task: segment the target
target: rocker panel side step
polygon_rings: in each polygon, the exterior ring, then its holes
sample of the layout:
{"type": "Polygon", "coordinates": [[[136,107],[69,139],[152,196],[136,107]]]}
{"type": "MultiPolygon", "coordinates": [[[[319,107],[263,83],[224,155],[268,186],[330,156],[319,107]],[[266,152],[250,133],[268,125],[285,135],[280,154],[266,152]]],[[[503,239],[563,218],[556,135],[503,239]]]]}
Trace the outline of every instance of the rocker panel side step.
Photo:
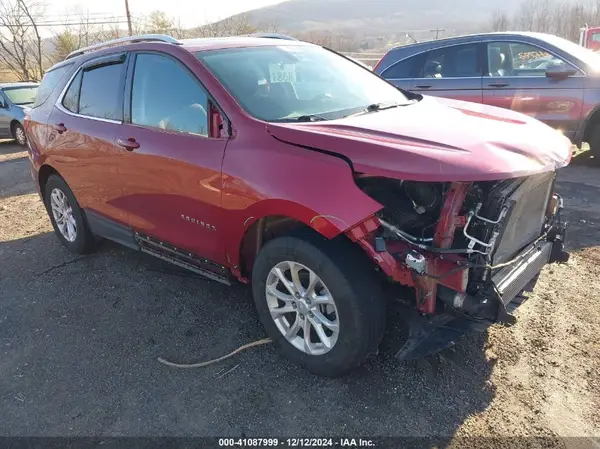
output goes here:
{"type": "Polygon", "coordinates": [[[223,266],[204,258],[199,257],[193,254],[145,235],[140,234],[136,232],[134,235],[135,240],[139,246],[141,251],[208,278],[227,285],[232,285],[232,278],[227,268],[223,266]]]}

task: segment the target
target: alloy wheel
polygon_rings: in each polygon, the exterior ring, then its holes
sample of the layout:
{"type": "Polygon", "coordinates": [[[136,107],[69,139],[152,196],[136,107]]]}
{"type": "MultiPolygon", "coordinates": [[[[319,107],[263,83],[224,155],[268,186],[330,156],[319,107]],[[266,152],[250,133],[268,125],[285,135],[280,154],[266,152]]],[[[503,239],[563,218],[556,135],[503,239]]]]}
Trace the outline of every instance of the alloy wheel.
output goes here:
{"type": "Polygon", "coordinates": [[[77,228],[76,221],[74,217],[72,207],[68,199],[62,190],[55,188],[51,194],[51,208],[53,216],[60,233],[67,241],[71,242],[75,241],[77,234],[77,228]]]}
{"type": "Polygon", "coordinates": [[[330,351],[336,344],[339,334],[339,320],[337,308],[333,297],[321,278],[308,268],[300,263],[289,261],[284,261],[279,263],[271,269],[267,278],[266,289],[266,299],[271,316],[279,330],[290,343],[299,350],[310,355],[322,355],[330,351]]]}
{"type": "Polygon", "coordinates": [[[24,129],[20,126],[16,126],[15,129],[15,138],[18,144],[23,145],[27,144],[26,143],[26,137],[24,131],[24,129]]]}

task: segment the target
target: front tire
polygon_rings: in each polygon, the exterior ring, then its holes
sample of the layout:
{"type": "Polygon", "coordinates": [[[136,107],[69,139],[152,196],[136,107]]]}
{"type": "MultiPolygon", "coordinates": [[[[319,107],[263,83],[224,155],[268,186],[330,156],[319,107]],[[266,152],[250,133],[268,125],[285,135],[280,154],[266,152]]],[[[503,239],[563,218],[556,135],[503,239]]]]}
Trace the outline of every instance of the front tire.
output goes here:
{"type": "Polygon", "coordinates": [[[84,215],[71,190],[63,179],[57,175],[51,175],[46,182],[44,189],[44,202],[56,234],[61,243],[70,251],[77,254],[85,254],[90,252],[95,246],[95,240],[93,235],[90,230],[84,215]]]}
{"type": "Polygon", "coordinates": [[[600,159],[600,123],[596,123],[592,129],[589,135],[589,144],[591,153],[596,159],[600,159]]]}
{"type": "Polygon", "coordinates": [[[15,140],[19,145],[24,146],[26,145],[27,141],[23,126],[19,123],[15,123],[13,126],[12,130],[13,136],[15,140]]]}
{"type": "Polygon", "coordinates": [[[321,376],[336,377],[346,374],[361,364],[368,355],[376,352],[385,328],[385,302],[380,286],[368,261],[350,242],[339,239],[330,242],[317,234],[307,234],[276,238],[265,245],[255,261],[252,278],[254,300],[260,319],[268,334],[286,357],[311,372],[321,376]]]}

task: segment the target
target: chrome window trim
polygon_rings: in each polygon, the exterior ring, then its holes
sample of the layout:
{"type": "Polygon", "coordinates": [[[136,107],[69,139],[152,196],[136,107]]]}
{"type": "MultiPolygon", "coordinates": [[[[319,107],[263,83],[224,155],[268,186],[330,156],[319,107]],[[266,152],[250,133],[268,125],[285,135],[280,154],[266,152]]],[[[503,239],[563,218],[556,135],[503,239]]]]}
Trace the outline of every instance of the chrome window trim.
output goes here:
{"type": "Polygon", "coordinates": [[[390,81],[395,80],[429,80],[433,81],[438,80],[446,80],[444,81],[453,80],[462,80],[475,79],[479,80],[483,78],[480,76],[476,76],[474,77],[457,77],[435,78],[424,78],[420,77],[408,78],[393,78],[386,79],[390,81]]]}
{"type": "Polygon", "coordinates": [[[97,117],[91,116],[86,115],[72,112],[65,108],[62,103],[68,89],[73,81],[79,73],[84,69],[80,66],[69,79],[65,85],[58,98],[55,104],[55,107],[65,114],[76,117],[108,123],[117,124],[122,124],[123,120],[120,121],[116,120],[97,117]]]}
{"type": "MultiPolygon", "coordinates": [[[[381,70],[381,76],[385,79],[392,80],[392,78],[385,78],[384,73],[392,67],[411,58],[416,57],[428,52],[464,45],[480,44],[482,43],[486,45],[493,42],[511,43],[516,43],[529,45],[537,47],[558,58],[563,60],[574,68],[580,73],[571,77],[587,77],[586,71],[579,67],[574,63],[557,54],[543,45],[541,45],[516,38],[514,39],[500,40],[494,39],[490,36],[481,38],[481,40],[469,42],[453,43],[420,51],[404,58],[396,61],[381,70]]],[[[432,78],[393,78],[393,80],[427,79],[434,79],[432,78]]],[[[525,77],[509,77],[512,78],[539,78],[541,77],[530,76],[525,77]]],[[[482,78],[493,78],[495,77],[483,76],[482,78]]],[[[446,80],[459,78],[442,78],[446,80]]],[[[479,78],[481,77],[469,77],[472,78],[479,78]]]]}

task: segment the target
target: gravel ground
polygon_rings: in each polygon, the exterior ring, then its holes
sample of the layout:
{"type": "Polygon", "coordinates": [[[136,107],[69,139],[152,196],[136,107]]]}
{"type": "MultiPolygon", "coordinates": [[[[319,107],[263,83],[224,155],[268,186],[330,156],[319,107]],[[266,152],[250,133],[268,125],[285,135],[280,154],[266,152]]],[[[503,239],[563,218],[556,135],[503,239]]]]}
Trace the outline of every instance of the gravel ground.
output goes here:
{"type": "Polygon", "coordinates": [[[488,446],[600,447],[600,408],[600,235],[596,229],[600,220],[600,170],[580,158],[562,172],[557,188],[566,200],[566,218],[573,222],[568,243],[573,256],[568,265],[547,267],[533,296],[517,311],[518,323],[512,328],[494,327],[484,334],[469,336],[441,354],[416,362],[401,363],[383,354],[346,378],[334,380],[314,377],[281,359],[270,345],[252,349],[222,363],[201,369],[180,370],[160,365],[157,356],[186,363],[220,356],[243,344],[264,337],[246,286],[226,287],[197,277],[183,276],[163,262],[106,241],[94,255],[76,258],[59,245],[31,180],[26,153],[9,141],[0,143],[0,435],[9,436],[282,436],[352,435],[373,436],[441,436],[449,446],[458,446],[476,436],[513,438],[486,441],[488,446]]]}

